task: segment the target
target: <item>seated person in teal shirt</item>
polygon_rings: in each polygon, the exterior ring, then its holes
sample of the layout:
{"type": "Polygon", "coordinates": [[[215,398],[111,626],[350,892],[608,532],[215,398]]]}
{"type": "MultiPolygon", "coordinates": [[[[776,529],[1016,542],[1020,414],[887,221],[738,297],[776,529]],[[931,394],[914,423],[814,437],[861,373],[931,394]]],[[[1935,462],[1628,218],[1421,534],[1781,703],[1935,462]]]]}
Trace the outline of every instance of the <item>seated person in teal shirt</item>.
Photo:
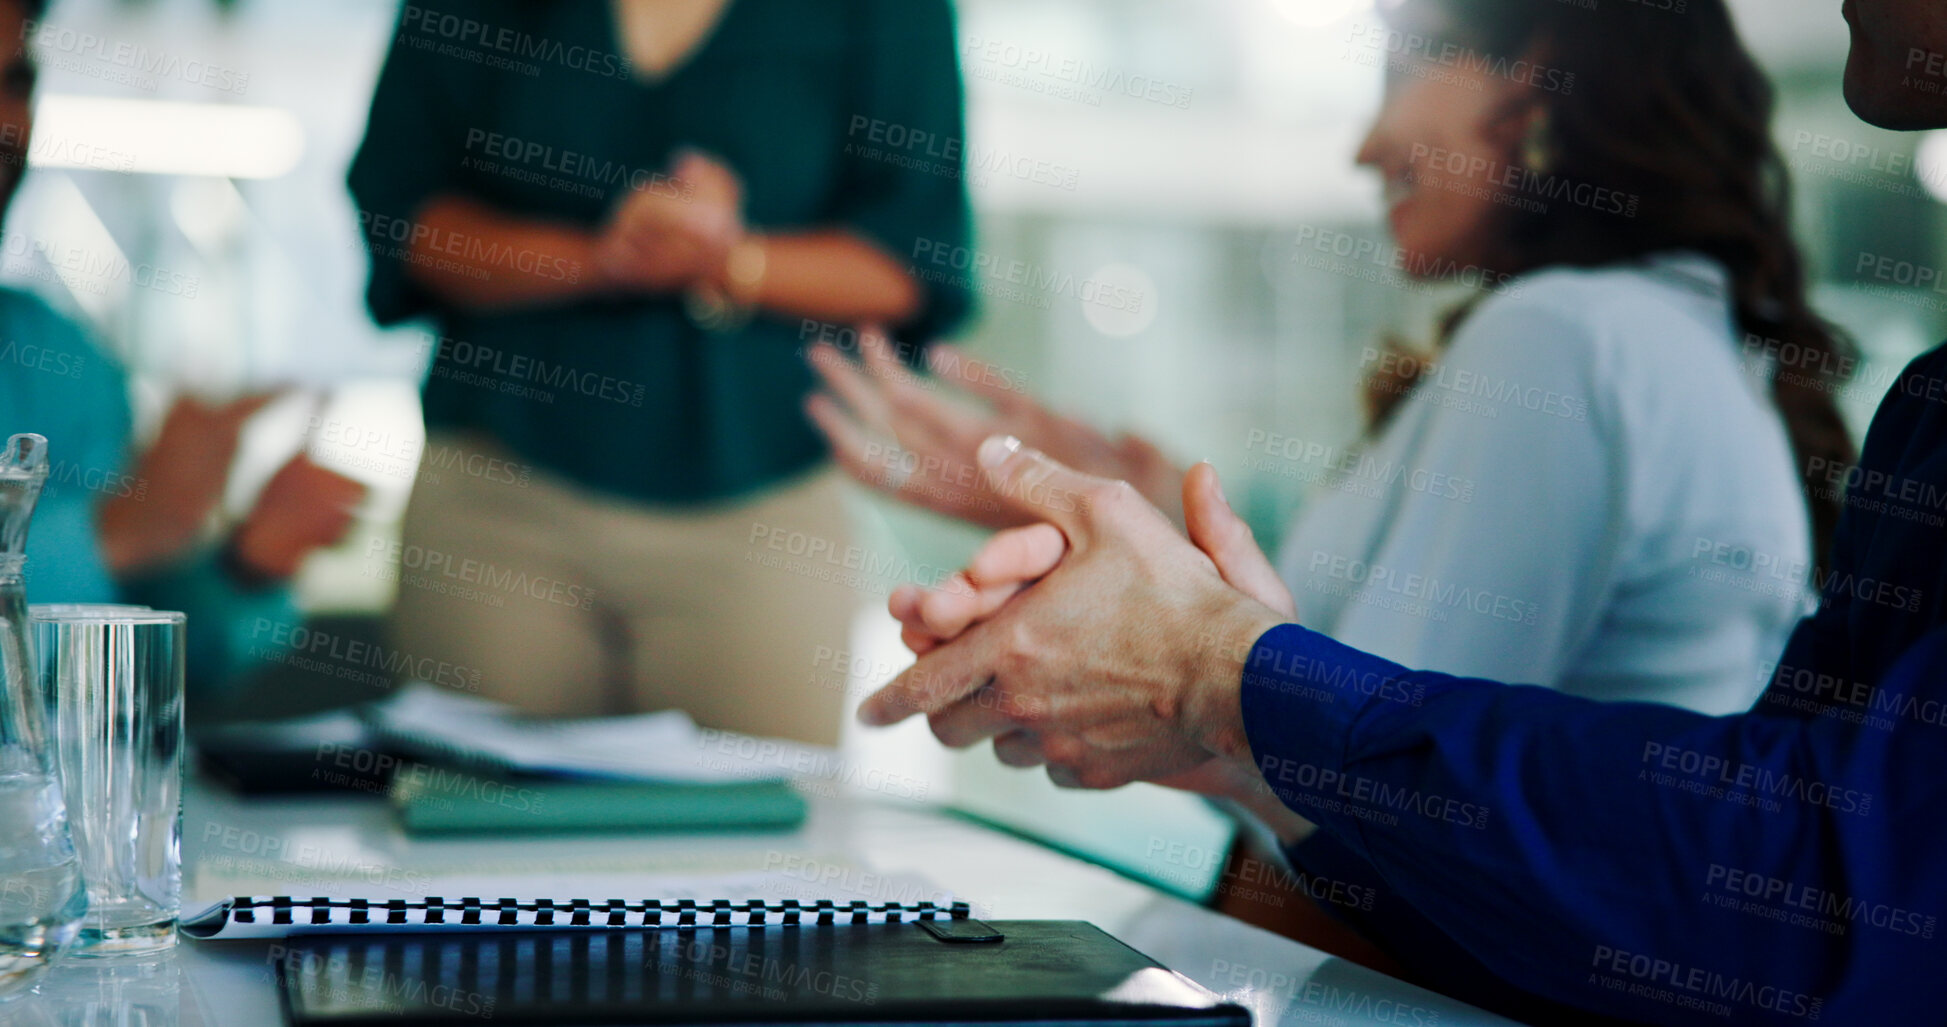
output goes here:
{"type": "MultiPolygon", "coordinates": [[[[127,602],[185,611],[189,616],[189,673],[195,693],[220,700],[222,687],[236,683],[250,666],[258,625],[298,621],[285,582],[308,552],[338,539],[350,523],[350,508],[363,497],[364,488],[297,455],[274,476],[243,521],[219,545],[206,542],[207,525],[222,496],[242,424],[270,398],[257,396],[214,408],[187,398],[175,403],[154,442],[142,453],[131,453],[132,428],[126,374],[80,327],[31,294],[0,287],[0,436],[32,431],[49,438],[50,474],[30,537],[27,584],[30,602],[127,602]]],[[[22,47],[0,67],[0,214],[11,201],[27,163],[35,67],[22,47]]],[[[38,12],[39,4],[0,0],[0,31],[21,39],[20,22],[38,12]]]]}
{"type": "Polygon", "coordinates": [[[269,398],[258,396],[215,407],[185,397],[174,405],[153,445],[132,454],[127,380],[123,370],[78,327],[29,293],[0,290],[0,433],[36,432],[50,439],[51,471],[29,542],[28,589],[31,602],[128,602],[189,613],[189,676],[197,698],[221,700],[261,659],[260,625],[300,623],[285,583],[307,553],[342,536],[364,488],[297,455],[272,478],[247,516],[217,544],[206,541],[206,527],[221,498],[243,422],[269,398]]]}

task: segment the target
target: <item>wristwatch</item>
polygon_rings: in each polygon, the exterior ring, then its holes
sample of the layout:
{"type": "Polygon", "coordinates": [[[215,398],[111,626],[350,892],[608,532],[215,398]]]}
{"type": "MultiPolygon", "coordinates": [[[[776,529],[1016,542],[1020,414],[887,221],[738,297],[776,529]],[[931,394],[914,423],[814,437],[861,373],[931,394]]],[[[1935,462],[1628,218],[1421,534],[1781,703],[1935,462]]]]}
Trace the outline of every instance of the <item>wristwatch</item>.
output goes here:
{"type": "Polygon", "coordinates": [[[707,331],[721,333],[739,330],[751,321],[756,311],[756,302],[768,273],[768,249],[762,236],[747,235],[731,249],[726,259],[722,284],[701,285],[690,290],[685,296],[685,308],[692,322],[707,331]]]}
{"type": "Polygon", "coordinates": [[[755,235],[747,235],[732,248],[726,261],[725,270],[726,289],[732,301],[753,306],[760,294],[769,270],[768,248],[765,238],[755,235]]]}

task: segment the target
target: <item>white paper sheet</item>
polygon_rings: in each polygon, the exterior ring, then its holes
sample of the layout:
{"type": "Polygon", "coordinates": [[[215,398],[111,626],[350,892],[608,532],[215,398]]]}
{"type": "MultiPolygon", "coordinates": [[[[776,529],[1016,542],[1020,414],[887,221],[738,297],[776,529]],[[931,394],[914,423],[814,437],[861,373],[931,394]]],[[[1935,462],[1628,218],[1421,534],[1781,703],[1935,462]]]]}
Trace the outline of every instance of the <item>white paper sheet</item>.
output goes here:
{"type": "Polygon", "coordinates": [[[789,742],[701,730],[684,713],[676,711],[630,716],[569,720],[528,719],[503,705],[424,684],[412,684],[372,710],[370,721],[385,740],[424,758],[446,757],[488,762],[516,771],[685,782],[788,780],[791,768],[814,762],[820,750],[789,742]]]}

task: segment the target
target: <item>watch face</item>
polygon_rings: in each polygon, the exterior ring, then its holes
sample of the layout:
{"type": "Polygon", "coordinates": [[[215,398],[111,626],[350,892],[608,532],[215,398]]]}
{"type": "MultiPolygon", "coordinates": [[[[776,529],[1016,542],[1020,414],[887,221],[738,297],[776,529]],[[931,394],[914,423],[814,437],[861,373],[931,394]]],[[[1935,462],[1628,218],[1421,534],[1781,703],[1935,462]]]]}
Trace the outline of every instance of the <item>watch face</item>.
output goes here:
{"type": "Polygon", "coordinates": [[[763,243],[754,239],[746,239],[732,250],[726,266],[727,275],[731,282],[745,291],[749,291],[760,285],[766,274],[768,266],[768,255],[763,243]]]}

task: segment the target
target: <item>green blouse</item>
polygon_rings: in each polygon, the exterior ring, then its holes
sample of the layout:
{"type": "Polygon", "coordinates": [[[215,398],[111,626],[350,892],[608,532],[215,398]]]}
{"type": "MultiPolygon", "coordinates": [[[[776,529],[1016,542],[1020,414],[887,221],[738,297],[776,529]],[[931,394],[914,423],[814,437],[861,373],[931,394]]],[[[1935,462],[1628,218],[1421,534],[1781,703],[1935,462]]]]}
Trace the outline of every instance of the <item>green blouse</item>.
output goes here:
{"type": "MultiPolygon", "coordinates": [[[[674,188],[661,174],[685,147],[712,153],[740,174],[749,224],[768,232],[840,226],[873,240],[904,265],[970,243],[970,213],[964,185],[964,122],[951,11],[946,0],[732,0],[716,29],[689,61],[658,82],[637,78],[629,67],[608,0],[445,0],[437,10],[407,2],[374,97],[367,132],[349,175],[372,262],[368,304],[381,325],[429,316],[426,346],[435,355],[424,398],[428,427],[481,429],[529,461],[602,492],[657,504],[702,504],[757,491],[819,462],[825,450],[800,405],[814,382],[800,355],[819,325],[762,314],[742,329],[714,334],[692,324],[679,297],[585,300],[512,312],[470,313],[445,305],[407,275],[413,215],[433,194],[462,194],[510,214],[594,227],[635,187],[674,188]]],[[[900,334],[918,341],[948,331],[967,315],[972,299],[960,281],[922,276],[925,312],[900,334]]],[[[557,254],[487,252],[495,264],[566,276],[587,271],[557,254]]],[[[475,240],[435,239],[434,248],[477,248],[475,240]]]]}

